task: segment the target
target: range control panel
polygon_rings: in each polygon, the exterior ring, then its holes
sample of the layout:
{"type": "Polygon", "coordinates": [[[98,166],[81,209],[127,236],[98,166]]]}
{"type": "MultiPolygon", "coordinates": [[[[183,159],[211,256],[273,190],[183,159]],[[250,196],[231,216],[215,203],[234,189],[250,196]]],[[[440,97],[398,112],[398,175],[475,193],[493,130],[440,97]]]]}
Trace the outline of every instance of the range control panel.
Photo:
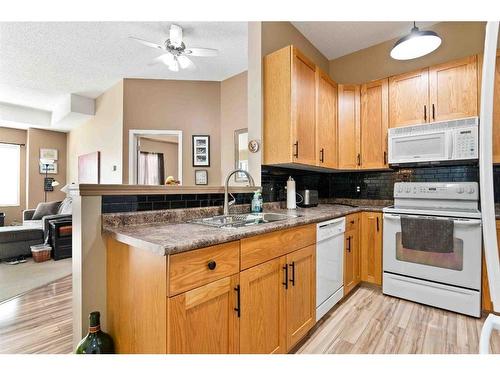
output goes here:
{"type": "Polygon", "coordinates": [[[428,199],[451,200],[478,200],[479,194],[478,187],[478,183],[474,182],[460,182],[438,183],[424,182],[426,183],[401,182],[394,185],[394,198],[428,199]]]}

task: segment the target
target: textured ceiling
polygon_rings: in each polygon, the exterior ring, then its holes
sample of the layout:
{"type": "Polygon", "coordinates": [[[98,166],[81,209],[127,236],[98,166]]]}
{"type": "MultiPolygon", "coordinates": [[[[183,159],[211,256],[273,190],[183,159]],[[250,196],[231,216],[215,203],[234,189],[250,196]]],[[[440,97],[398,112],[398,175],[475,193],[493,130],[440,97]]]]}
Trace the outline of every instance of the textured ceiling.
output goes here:
{"type": "Polygon", "coordinates": [[[179,79],[184,80],[213,80],[220,81],[247,69],[247,22],[174,22],[184,28],[184,41],[187,46],[214,48],[220,51],[219,56],[210,58],[192,57],[198,69],[191,71],[171,72],[162,64],[147,66],[161,52],[128,39],[130,35],[162,44],[167,37],[171,22],[54,22],[14,23],[2,22],[0,26],[0,101],[52,111],[62,97],[72,93],[95,98],[122,78],[179,79]]]}
{"type": "MultiPolygon", "coordinates": [[[[329,22],[291,22],[327,59],[331,60],[394,38],[402,36],[407,34],[413,26],[413,21],[405,22],[329,22]]],[[[424,29],[438,22],[417,22],[417,27],[424,29]]]]}

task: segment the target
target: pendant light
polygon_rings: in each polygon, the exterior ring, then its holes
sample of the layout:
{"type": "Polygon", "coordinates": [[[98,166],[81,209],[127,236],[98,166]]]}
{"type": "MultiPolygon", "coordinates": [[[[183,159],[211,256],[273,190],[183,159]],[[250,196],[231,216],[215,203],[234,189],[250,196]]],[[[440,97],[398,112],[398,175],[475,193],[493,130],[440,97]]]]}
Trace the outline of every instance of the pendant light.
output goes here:
{"type": "Polygon", "coordinates": [[[417,58],[428,54],[434,51],[440,46],[442,41],[438,34],[432,31],[420,31],[414,21],[414,25],[410,33],[397,41],[389,54],[393,59],[400,60],[408,60],[417,58]]]}

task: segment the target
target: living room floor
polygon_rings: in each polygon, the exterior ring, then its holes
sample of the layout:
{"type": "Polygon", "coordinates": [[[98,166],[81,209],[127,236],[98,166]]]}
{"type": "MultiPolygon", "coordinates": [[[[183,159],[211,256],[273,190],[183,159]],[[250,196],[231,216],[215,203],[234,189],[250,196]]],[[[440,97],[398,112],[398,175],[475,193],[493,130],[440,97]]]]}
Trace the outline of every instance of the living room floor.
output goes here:
{"type": "Polygon", "coordinates": [[[72,279],[70,275],[38,288],[0,304],[0,354],[27,354],[38,353],[63,354],[72,352],[72,279]]]}

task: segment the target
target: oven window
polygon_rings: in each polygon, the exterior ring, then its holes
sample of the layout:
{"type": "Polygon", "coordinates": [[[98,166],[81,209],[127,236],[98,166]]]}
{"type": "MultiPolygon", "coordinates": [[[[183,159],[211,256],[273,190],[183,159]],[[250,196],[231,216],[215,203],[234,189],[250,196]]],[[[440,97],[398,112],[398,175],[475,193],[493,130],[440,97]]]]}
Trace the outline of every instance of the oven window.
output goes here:
{"type": "Polygon", "coordinates": [[[463,240],[454,237],[454,243],[453,252],[449,253],[440,253],[428,251],[424,251],[404,248],[402,245],[402,239],[401,232],[396,232],[396,260],[419,264],[461,271],[463,270],[463,240]]]}

